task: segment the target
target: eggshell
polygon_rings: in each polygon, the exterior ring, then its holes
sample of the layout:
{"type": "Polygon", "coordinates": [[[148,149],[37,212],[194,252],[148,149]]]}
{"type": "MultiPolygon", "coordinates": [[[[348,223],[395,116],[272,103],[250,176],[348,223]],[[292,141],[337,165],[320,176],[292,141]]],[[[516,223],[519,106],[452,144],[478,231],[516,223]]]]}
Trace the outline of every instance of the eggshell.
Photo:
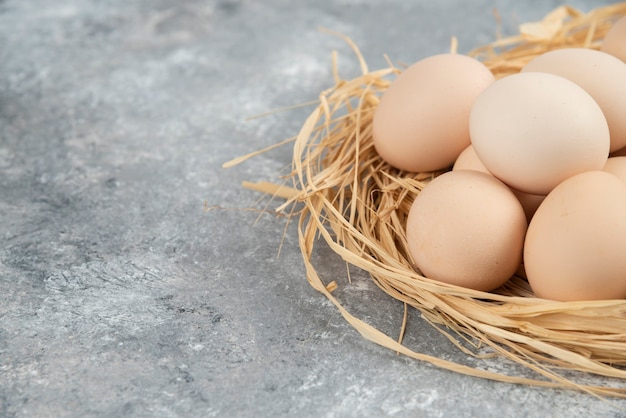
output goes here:
{"type": "Polygon", "coordinates": [[[469,145],[458,157],[455,162],[453,166],[453,170],[472,170],[482,172],[487,174],[491,174],[480,160],[474,149],[472,145],[469,145]]]}
{"type": "Polygon", "coordinates": [[[601,46],[601,51],[608,53],[626,62],[626,15],[615,22],[611,28],[606,34],[601,46]]]}
{"type": "MultiPolygon", "coordinates": [[[[491,174],[480,160],[472,145],[469,145],[458,157],[453,167],[453,170],[472,170],[481,172],[492,175],[491,174]]],[[[536,195],[523,192],[514,189],[510,189],[518,199],[522,206],[526,215],[527,221],[529,222],[538,207],[545,197],[542,195],[536,195]]]]}
{"type": "Polygon", "coordinates": [[[600,107],[590,95],[572,81],[552,74],[537,72],[526,72],[505,77],[496,81],[479,96],[473,105],[470,116],[470,131],[472,144],[479,158],[492,174],[516,190],[538,195],[545,195],[558,184],[569,177],[582,172],[602,169],[608,157],[610,140],[608,125],[600,107]]]}
{"type": "Polygon", "coordinates": [[[462,150],[470,144],[468,123],[470,109],[475,99],[495,79],[489,69],[477,60],[464,55],[454,54],[442,54],[429,57],[417,62],[403,72],[391,84],[382,96],[374,114],[372,131],[374,146],[381,157],[391,165],[400,169],[413,172],[430,171],[450,167],[462,150]]]}
{"type": "Polygon", "coordinates": [[[612,157],[622,156],[626,156],[626,147],[624,148],[622,148],[609,154],[609,158],[612,157]]]}
{"type": "MultiPolygon", "coordinates": [[[[626,146],[626,63],[607,53],[586,48],[564,48],[551,51],[538,56],[532,60],[523,68],[522,72],[536,71],[549,73],[561,76],[577,84],[593,97],[600,107],[608,123],[611,143],[609,151],[615,151],[626,146]]],[[[621,42],[626,43],[626,36],[621,42]]]]}
{"type": "Polygon", "coordinates": [[[417,196],[409,212],[406,231],[409,250],[417,267],[425,276],[435,280],[477,290],[490,291],[505,283],[515,272],[520,265],[524,238],[527,225],[523,209],[508,187],[490,175],[476,171],[460,170],[445,173],[431,181],[417,196]]]}
{"type": "Polygon", "coordinates": [[[523,192],[513,189],[511,189],[523,208],[526,216],[527,222],[530,222],[536,211],[545,198],[547,196],[541,195],[537,195],[523,192]]]}
{"type": "Polygon", "coordinates": [[[607,160],[607,162],[603,168],[603,171],[605,171],[615,175],[619,178],[626,183],[626,156],[619,156],[617,157],[612,157],[607,160]]]}
{"type": "Polygon", "coordinates": [[[626,246],[626,184],[612,174],[601,171],[591,171],[571,177],[555,187],[539,207],[529,225],[525,241],[524,254],[524,265],[530,286],[538,297],[560,301],[615,299],[626,297],[626,258],[624,250],[626,246]]]}

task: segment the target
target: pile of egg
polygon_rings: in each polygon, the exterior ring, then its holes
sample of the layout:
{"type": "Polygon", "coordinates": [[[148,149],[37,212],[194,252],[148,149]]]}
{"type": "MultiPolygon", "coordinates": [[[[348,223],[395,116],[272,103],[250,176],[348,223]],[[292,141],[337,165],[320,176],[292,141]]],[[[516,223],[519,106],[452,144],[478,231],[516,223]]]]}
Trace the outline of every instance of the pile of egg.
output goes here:
{"type": "Polygon", "coordinates": [[[406,236],[415,267],[428,278],[481,291],[491,291],[504,284],[523,267],[530,286],[538,297],[561,301],[612,299],[626,299],[626,21],[625,17],[616,22],[603,41],[601,49],[569,48],[557,49],[535,57],[519,73],[496,80],[490,70],[478,60],[462,54],[440,54],[418,61],[400,74],[383,95],[375,112],[372,127],[374,145],[381,158],[394,167],[411,172],[453,169],[433,179],[416,197],[407,218],[406,236]]]}

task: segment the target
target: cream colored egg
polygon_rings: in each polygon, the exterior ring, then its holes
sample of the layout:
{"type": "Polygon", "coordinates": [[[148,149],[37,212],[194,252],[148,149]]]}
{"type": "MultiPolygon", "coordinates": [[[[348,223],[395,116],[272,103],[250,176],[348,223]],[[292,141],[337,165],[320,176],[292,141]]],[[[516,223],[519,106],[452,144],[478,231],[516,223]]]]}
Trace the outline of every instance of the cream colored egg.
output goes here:
{"type": "Polygon", "coordinates": [[[559,183],[576,174],[587,171],[602,169],[608,157],[610,140],[607,122],[599,106],[591,96],[575,83],[562,77],[551,74],[538,72],[528,72],[508,76],[498,80],[486,89],[477,99],[472,108],[470,116],[470,131],[472,144],[481,161],[492,174],[516,190],[537,195],[545,195],[559,183]]]}
{"type": "Polygon", "coordinates": [[[626,148],[622,148],[609,154],[609,158],[614,157],[626,157],[626,148]]]}
{"type": "Polygon", "coordinates": [[[603,166],[603,171],[605,171],[615,175],[619,178],[626,183],[626,156],[618,156],[616,157],[612,157],[608,159],[604,167],[603,166]]]}
{"type": "MultiPolygon", "coordinates": [[[[453,167],[453,170],[472,170],[482,172],[487,174],[491,174],[480,160],[471,144],[469,147],[465,149],[457,159],[453,167]]],[[[536,210],[545,197],[542,195],[536,195],[523,192],[514,189],[510,189],[518,199],[522,206],[526,215],[527,221],[530,221],[536,210]]]]}
{"type": "Polygon", "coordinates": [[[515,195],[518,199],[523,208],[528,222],[530,222],[536,211],[545,198],[547,196],[541,195],[537,195],[523,192],[513,189],[511,189],[515,195]]]}
{"type": "Polygon", "coordinates": [[[626,147],[624,148],[622,148],[609,154],[609,157],[626,156],[626,147]]]}
{"type": "Polygon", "coordinates": [[[563,301],[618,299],[626,297],[626,184],[614,175],[601,171],[591,171],[571,177],[555,187],[539,207],[528,227],[524,250],[524,264],[528,280],[536,295],[542,298],[563,301]]]}
{"type": "Polygon", "coordinates": [[[505,283],[516,271],[521,261],[523,241],[527,225],[523,209],[508,187],[490,175],[476,171],[460,170],[445,173],[431,181],[416,198],[409,212],[406,231],[409,250],[417,267],[425,276],[435,280],[477,290],[490,291],[505,283]]]}
{"type": "MultiPolygon", "coordinates": [[[[626,63],[607,53],[586,48],[563,48],[547,52],[538,56],[532,60],[523,68],[522,72],[536,71],[549,73],[561,76],[577,84],[593,97],[600,107],[608,123],[611,143],[609,151],[615,151],[626,146],[626,63]]],[[[626,43],[626,36],[622,42],[626,43]]]]}
{"type": "Polygon", "coordinates": [[[626,62],[626,15],[614,23],[610,30],[606,34],[601,46],[601,51],[608,53],[626,62]]]}
{"type": "Polygon", "coordinates": [[[491,174],[480,160],[477,155],[472,145],[469,145],[458,157],[455,162],[453,166],[453,170],[472,170],[482,172],[487,174],[491,174]]]}
{"type": "Polygon", "coordinates": [[[401,73],[391,84],[381,98],[374,115],[372,130],[374,145],[381,158],[394,167],[411,172],[431,171],[450,167],[458,156],[470,143],[468,126],[470,109],[475,98],[495,80],[490,70],[477,60],[461,54],[442,54],[429,57],[417,62],[401,73]]]}

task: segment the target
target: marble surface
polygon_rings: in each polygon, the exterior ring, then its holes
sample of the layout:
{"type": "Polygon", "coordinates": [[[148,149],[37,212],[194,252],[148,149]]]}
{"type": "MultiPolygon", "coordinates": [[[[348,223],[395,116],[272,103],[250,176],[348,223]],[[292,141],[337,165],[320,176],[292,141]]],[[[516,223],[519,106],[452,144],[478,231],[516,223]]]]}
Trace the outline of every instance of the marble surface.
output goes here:
{"type": "MultiPolygon", "coordinates": [[[[5,417],[207,417],[379,417],[624,416],[626,402],[602,400],[576,392],[510,385],[459,375],[397,355],[362,338],[327,300],[307,284],[294,226],[281,217],[262,210],[261,195],[240,187],[243,180],[276,180],[291,163],[290,147],[275,149],[230,170],[221,168],[223,162],[295,135],[310,108],[301,108],[248,121],[249,117],[275,108],[310,101],[332,84],[330,52],[337,49],[341,73],[347,78],[358,73],[357,62],[344,41],[319,31],[321,26],[345,33],[358,44],[372,69],[385,67],[384,53],[397,62],[410,62],[449,49],[451,36],[457,36],[461,53],[495,38],[494,8],[501,15],[503,34],[512,34],[520,22],[538,20],[562,1],[477,1],[273,0],[62,0],[56,1],[0,0],[0,416],[5,417]]],[[[346,265],[322,245],[314,256],[323,276],[339,282],[338,295],[352,313],[395,337],[400,330],[403,305],[385,295],[360,271],[352,271],[352,283],[346,283],[346,265]]],[[[518,366],[500,359],[478,360],[467,357],[412,311],[405,343],[418,351],[494,371],[525,374],[518,366]]],[[[611,2],[577,0],[568,3],[584,10],[611,2]]]]}

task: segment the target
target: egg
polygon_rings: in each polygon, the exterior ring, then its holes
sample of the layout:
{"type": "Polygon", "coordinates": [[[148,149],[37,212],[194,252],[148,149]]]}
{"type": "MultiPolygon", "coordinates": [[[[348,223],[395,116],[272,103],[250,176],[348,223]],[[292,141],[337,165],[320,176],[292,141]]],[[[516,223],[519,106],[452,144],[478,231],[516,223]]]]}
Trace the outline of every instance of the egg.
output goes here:
{"type": "Polygon", "coordinates": [[[618,156],[616,157],[610,157],[607,161],[605,165],[602,170],[615,175],[619,178],[626,183],[626,156],[618,156]]]}
{"type": "Polygon", "coordinates": [[[611,28],[606,34],[601,45],[600,50],[610,54],[626,62],[626,15],[615,22],[611,28]]]}
{"type": "Polygon", "coordinates": [[[491,174],[480,160],[477,155],[471,143],[457,158],[453,166],[453,170],[472,170],[482,172],[487,174],[491,174]]]}
{"type": "MultiPolygon", "coordinates": [[[[626,63],[607,53],[586,48],[562,48],[542,54],[534,58],[523,68],[522,72],[536,71],[549,73],[561,76],[577,84],[593,97],[600,107],[607,121],[610,134],[610,151],[615,151],[626,146],[626,63]]],[[[621,42],[626,44],[626,35],[621,42]]]]}
{"type": "Polygon", "coordinates": [[[527,222],[530,222],[536,211],[545,198],[547,196],[541,195],[537,195],[523,192],[513,189],[511,189],[523,208],[526,216],[527,222]]]}
{"type": "Polygon", "coordinates": [[[609,158],[612,157],[622,156],[626,156],[626,147],[624,148],[622,148],[609,154],[609,158]]]}
{"type": "Polygon", "coordinates": [[[590,171],[573,176],[555,187],[540,205],[529,225],[524,244],[524,265],[529,284],[538,297],[560,301],[618,299],[626,297],[626,257],[624,251],[626,247],[626,184],[614,175],[601,171],[590,171]]]}
{"type": "MultiPolygon", "coordinates": [[[[480,160],[477,155],[472,145],[470,145],[461,153],[455,162],[452,170],[472,170],[482,172],[487,174],[491,174],[480,160]]],[[[529,222],[536,210],[545,197],[546,196],[526,193],[514,189],[510,189],[518,199],[524,210],[527,220],[529,222]]]]}
{"type": "Polygon", "coordinates": [[[373,117],[372,133],[374,146],[381,158],[394,167],[411,172],[433,171],[450,167],[461,152],[470,144],[469,131],[469,113],[473,102],[480,93],[494,81],[494,77],[488,68],[476,59],[460,54],[440,54],[420,60],[402,72],[390,85],[381,98],[373,117]]]}
{"type": "Polygon", "coordinates": [[[417,268],[427,277],[439,281],[481,291],[490,291],[502,285],[515,273],[521,263],[522,249],[527,223],[522,207],[509,188],[491,175],[476,171],[460,170],[447,172],[435,178],[416,196],[407,218],[406,233],[409,251],[417,268]]]}
{"type": "Polygon", "coordinates": [[[470,115],[470,130],[471,142],[479,158],[491,173],[511,187],[522,192],[539,195],[547,195],[550,190],[569,177],[582,172],[602,169],[608,157],[610,141],[607,121],[598,104],[588,93],[575,83],[560,76],[539,72],[527,72],[512,75],[499,79],[482,92],[473,104],[470,115]]]}

